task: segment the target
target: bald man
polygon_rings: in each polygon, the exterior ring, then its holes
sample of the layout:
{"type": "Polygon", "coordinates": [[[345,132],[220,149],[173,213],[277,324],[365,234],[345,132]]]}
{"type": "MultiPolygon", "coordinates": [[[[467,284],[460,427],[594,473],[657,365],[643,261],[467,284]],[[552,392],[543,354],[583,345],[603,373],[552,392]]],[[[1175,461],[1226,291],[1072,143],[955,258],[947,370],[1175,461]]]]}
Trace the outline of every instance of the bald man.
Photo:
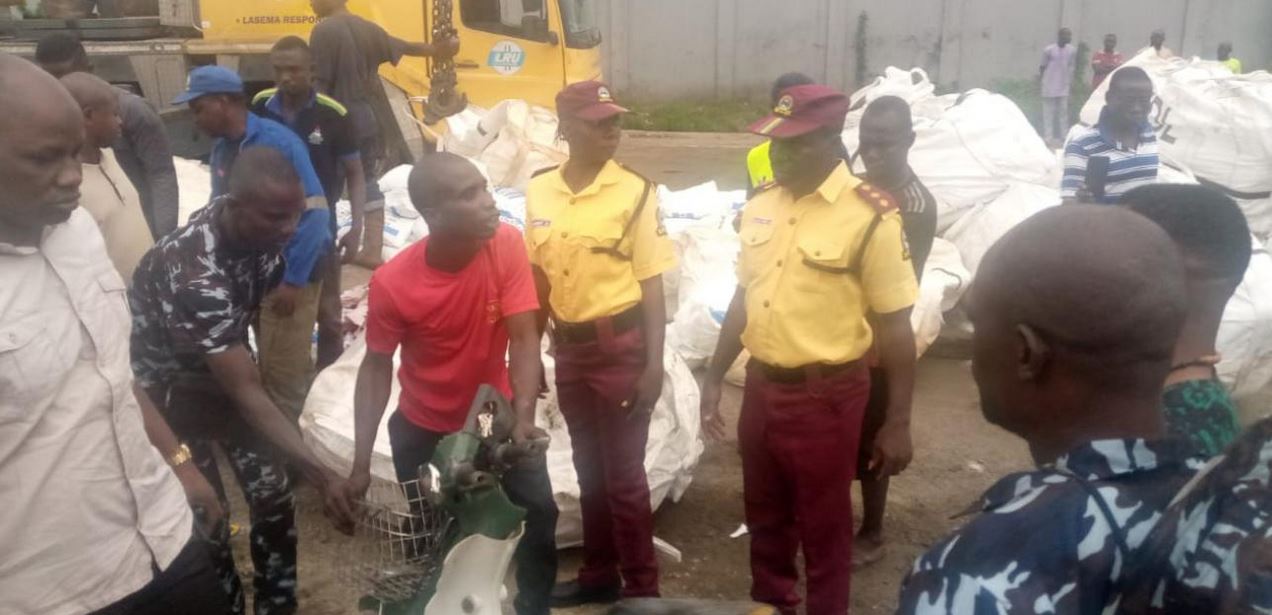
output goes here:
{"type": "Polygon", "coordinates": [[[127,285],[131,284],[133,272],[141,258],[154,242],[143,211],[140,197],[109,147],[119,138],[121,126],[118,98],[109,83],[88,73],[71,73],[61,78],[62,83],[77,101],[83,111],[86,143],[80,154],[82,166],[81,205],[91,214],[102,233],[110,259],[127,285]]]}
{"type": "Polygon", "coordinates": [[[1080,614],[1102,612],[1136,551],[1174,495],[1194,473],[1189,446],[1167,438],[1161,409],[1161,389],[1187,309],[1183,263],[1167,235],[1148,220],[1121,209],[1075,205],[1046,210],[1013,229],[988,252],[971,293],[969,314],[975,327],[972,368],[986,420],[1024,439],[1039,469],[1009,475],[990,488],[970,512],[980,513],[917,559],[901,590],[899,613],[1033,613],[1080,614]]]}
{"type": "MultiPolygon", "coordinates": [[[[401,401],[387,425],[396,472],[401,482],[417,479],[419,466],[429,461],[443,436],[461,430],[480,384],[492,384],[512,399],[518,417],[512,438],[519,444],[548,437],[535,426],[535,409],[541,381],[540,345],[536,318],[539,302],[523,238],[516,228],[501,223],[486,181],[473,164],[451,153],[425,156],[410,174],[409,183],[411,202],[429,225],[430,235],[379,268],[371,280],[367,326],[367,352],[359,371],[355,394],[356,448],[354,467],[346,484],[349,500],[363,497],[370,483],[370,465],[374,441],[391,392],[395,352],[401,348],[401,401]]],[[[512,502],[526,509],[526,530],[516,550],[518,595],[515,601],[517,615],[548,615],[557,566],[555,531],[557,513],[544,457],[540,455],[517,464],[503,476],[503,486],[512,502]]]]}
{"type": "MultiPolygon", "coordinates": [[[[251,514],[251,554],[254,570],[253,612],[257,615],[293,614],[297,612],[297,540],[294,499],[285,460],[322,493],[329,517],[343,529],[352,529],[352,505],[341,497],[343,480],[318,459],[264,388],[260,369],[254,361],[247,327],[260,316],[262,301],[284,278],[283,249],[293,237],[307,203],[299,175],[289,156],[271,147],[247,147],[237,154],[225,193],[191,216],[187,225],[159,241],[140,262],[129,297],[133,313],[132,356],[137,379],[159,401],[175,432],[188,442],[195,463],[220,493],[222,505],[227,503],[213,448],[221,448],[231,465],[251,514]]],[[[236,615],[246,612],[246,600],[231,548],[228,526],[222,525],[206,542],[236,615]]]]}
{"type": "Polygon", "coordinates": [[[107,256],[102,237],[89,214],[78,206],[83,168],[77,156],[85,144],[85,114],[58,81],[24,60],[0,54],[0,259],[0,478],[6,506],[0,521],[0,613],[159,615],[173,613],[220,615],[228,611],[206,553],[192,534],[198,510],[206,527],[216,526],[223,516],[215,494],[144,393],[134,392],[129,356],[129,318],[122,279],[107,256]]]}

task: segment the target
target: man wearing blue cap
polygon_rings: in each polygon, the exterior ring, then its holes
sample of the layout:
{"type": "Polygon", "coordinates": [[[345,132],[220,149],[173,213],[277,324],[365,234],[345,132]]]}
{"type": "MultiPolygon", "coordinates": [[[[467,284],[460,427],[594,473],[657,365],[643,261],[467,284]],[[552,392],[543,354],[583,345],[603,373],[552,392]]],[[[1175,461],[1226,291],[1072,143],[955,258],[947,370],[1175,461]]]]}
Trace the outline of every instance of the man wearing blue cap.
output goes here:
{"type": "Polygon", "coordinates": [[[260,318],[258,333],[261,377],[272,399],[294,420],[300,415],[314,372],[311,350],[324,272],[320,264],[333,247],[329,208],[322,183],[315,170],[306,146],[289,127],[249,112],[241,78],[228,68],[207,65],[191,72],[189,90],[176,98],[174,104],[189,103],[196,124],[201,131],[216,139],[211,156],[212,198],[219,197],[228,191],[230,170],[240,151],[250,147],[266,147],[280,151],[291,161],[302,181],[308,205],[294,237],[285,250],[286,269],[283,281],[267,300],[260,318]]]}
{"type": "MultiPolygon", "coordinates": [[[[318,265],[334,245],[329,226],[330,214],[321,183],[314,170],[305,144],[286,126],[250,113],[240,76],[224,67],[208,66],[195,69],[190,76],[188,90],[176,98],[172,104],[189,104],[199,130],[216,139],[211,156],[213,200],[231,192],[231,172],[240,153],[258,147],[278,151],[290,162],[300,180],[307,206],[283,252],[285,264],[282,280],[261,305],[257,339],[259,367],[247,364],[234,371],[242,376],[242,382],[221,383],[221,389],[264,388],[273,404],[294,420],[299,414],[313,374],[311,342],[316,322],[323,270],[318,265]]],[[[256,569],[256,614],[295,613],[296,533],[291,491],[283,466],[269,455],[252,453],[253,447],[235,441],[230,449],[247,451],[233,459],[242,479],[245,495],[253,511],[252,554],[256,569]],[[257,515],[258,502],[288,501],[287,505],[267,515],[257,515]]],[[[236,613],[242,612],[243,601],[227,542],[221,546],[218,566],[236,605],[236,613]]],[[[215,462],[207,446],[194,447],[197,464],[215,476],[215,462]]],[[[211,439],[208,434],[191,434],[192,438],[211,439]]]]}

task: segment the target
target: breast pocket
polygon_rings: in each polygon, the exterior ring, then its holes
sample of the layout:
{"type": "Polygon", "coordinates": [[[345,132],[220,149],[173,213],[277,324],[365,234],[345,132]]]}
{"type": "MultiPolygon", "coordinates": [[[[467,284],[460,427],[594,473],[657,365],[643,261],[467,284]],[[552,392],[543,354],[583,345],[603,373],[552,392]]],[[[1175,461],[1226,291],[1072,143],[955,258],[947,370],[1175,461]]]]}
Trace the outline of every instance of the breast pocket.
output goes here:
{"type": "Polygon", "coordinates": [[[46,398],[55,393],[75,359],[74,353],[59,352],[57,340],[46,327],[46,317],[38,313],[0,324],[0,422],[6,422],[16,419],[38,400],[46,398]]]}
{"type": "MultiPolygon", "coordinates": [[[[100,292],[92,293],[86,300],[85,308],[82,312],[103,364],[111,369],[127,369],[129,365],[128,349],[131,330],[131,318],[127,302],[126,288],[122,279],[112,268],[98,274],[95,279],[100,292]]],[[[112,378],[121,377],[121,374],[111,373],[112,378]]]]}
{"type": "Polygon", "coordinates": [[[623,237],[624,223],[619,219],[603,219],[588,223],[578,234],[577,242],[590,253],[599,255],[603,254],[626,261],[631,260],[632,252],[630,237],[623,237]]]}
{"type": "Polygon", "coordinates": [[[780,255],[775,253],[774,229],[771,224],[752,223],[743,225],[739,233],[742,248],[739,258],[738,272],[743,282],[753,280],[759,276],[768,268],[776,266],[780,255]]]}
{"type": "Polygon", "coordinates": [[[800,261],[797,282],[798,290],[802,292],[825,293],[846,282],[856,279],[858,264],[852,262],[851,256],[848,252],[846,238],[814,236],[799,238],[796,245],[800,261]]]}

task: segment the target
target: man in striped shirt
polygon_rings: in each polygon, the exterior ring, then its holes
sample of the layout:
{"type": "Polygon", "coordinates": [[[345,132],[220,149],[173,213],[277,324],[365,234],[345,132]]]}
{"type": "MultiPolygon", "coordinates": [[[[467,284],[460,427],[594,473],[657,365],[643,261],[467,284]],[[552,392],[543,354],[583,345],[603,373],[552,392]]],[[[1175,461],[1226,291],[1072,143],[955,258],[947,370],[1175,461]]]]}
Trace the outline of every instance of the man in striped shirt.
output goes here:
{"type": "Polygon", "coordinates": [[[1112,74],[1105,106],[1096,125],[1075,133],[1066,146],[1061,194],[1065,202],[1090,202],[1104,204],[1116,203],[1122,195],[1137,187],[1156,183],[1159,164],[1158,143],[1153,129],[1147,121],[1153,95],[1153,84],[1147,74],[1139,67],[1125,67],[1112,74]]]}

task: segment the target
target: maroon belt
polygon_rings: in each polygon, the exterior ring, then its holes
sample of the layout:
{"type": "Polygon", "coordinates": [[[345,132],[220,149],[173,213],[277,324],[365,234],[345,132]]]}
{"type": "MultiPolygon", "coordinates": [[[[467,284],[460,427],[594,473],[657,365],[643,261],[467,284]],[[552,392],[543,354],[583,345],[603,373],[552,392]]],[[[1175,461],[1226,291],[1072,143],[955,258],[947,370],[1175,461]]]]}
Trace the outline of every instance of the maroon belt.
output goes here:
{"type": "Polygon", "coordinates": [[[825,379],[838,374],[866,367],[865,361],[861,359],[838,364],[814,363],[792,368],[779,367],[761,362],[751,358],[750,365],[757,369],[771,382],[782,384],[803,384],[809,381],[825,379]]]}
{"type": "Polygon", "coordinates": [[[570,323],[554,319],[554,335],[558,342],[568,344],[581,344],[597,341],[601,330],[608,327],[616,335],[643,325],[643,311],[638,304],[618,314],[583,323],[570,323]]]}

